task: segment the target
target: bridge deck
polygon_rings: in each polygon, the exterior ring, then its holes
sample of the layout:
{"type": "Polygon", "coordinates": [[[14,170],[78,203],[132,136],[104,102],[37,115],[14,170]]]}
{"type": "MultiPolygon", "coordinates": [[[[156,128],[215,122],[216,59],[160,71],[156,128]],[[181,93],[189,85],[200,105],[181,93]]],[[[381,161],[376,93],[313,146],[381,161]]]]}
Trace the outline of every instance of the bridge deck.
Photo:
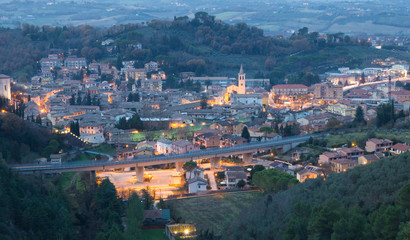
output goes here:
{"type": "Polygon", "coordinates": [[[55,164],[48,163],[46,164],[27,164],[9,165],[9,167],[16,171],[31,173],[37,172],[50,173],[76,171],[82,171],[103,170],[115,168],[142,166],[149,166],[154,165],[188,161],[208,158],[229,156],[230,155],[238,155],[246,153],[252,153],[268,149],[272,147],[300,143],[305,141],[310,137],[317,137],[314,135],[308,134],[308,135],[288,137],[280,140],[276,140],[257,142],[244,144],[223,148],[216,148],[184,153],[185,154],[177,154],[149,156],[140,156],[133,159],[118,161],[92,161],[70,162],[66,162],[55,164]]]}

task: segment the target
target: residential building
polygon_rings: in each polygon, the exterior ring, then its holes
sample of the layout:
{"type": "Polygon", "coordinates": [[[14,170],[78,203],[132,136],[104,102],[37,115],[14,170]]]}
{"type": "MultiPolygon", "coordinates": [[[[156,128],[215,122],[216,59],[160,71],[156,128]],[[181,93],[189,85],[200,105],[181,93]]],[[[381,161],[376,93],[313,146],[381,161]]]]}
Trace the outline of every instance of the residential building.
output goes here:
{"type": "Polygon", "coordinates": [[[64,63],[65,67],[69,68],[74,69],[84,68],[87,67],[87,63],[85,58],[77,58],[76,56],[72,56],[65,59],[64,63]]]}
{"type": "Polygon", "coordinates": [[[366,145],[365,150],[368,152],[382,152],[389,151],[393,143],[391,140],[387,139],[380,139],[372,138],[366,142],[366,145]]]}
{"type": "Polygon", "coordinates": [[[242,137],[234,135],[227,134],[223,134],[220,140],[220,147],[228,147],[233,146],[239,144],[243,144],[248,142],[248,140],[242,137]]]}
{"type": "Polygon", "coordinates": [[[314,98],[317,99],[322,99],[329,100],[334,99],[339,100],[343,99],[343,88],[342,86],[334,85],[329,82],[327,82],[323,83],[314,85],[314,98]]]}
{"type": "Polygon", "coordinates": [[[328,112],[336,114],[343,116],[349,116],[353,118],[355,117],[356,112],[356,108],[343,104],[338,103],[340,104],[329,105],[327,108],[328,112]]]}
{"type": "Polygon", "coordinates": [[[245,172],[243,167],[239,166],[232,166],[230,167],[226,167],[225,172],[226,183],[228,187],[231,186],[236,186],[239,181],[242,180],[246,182],[247,178],[247,173],[245,172]]]}
{"type": "Polygon", "coordinates": [[[331,152],[327,151],[319,155],[319,159],[318,162],[321,166],[323,164],[327,164],[336,160],[343,159],[347,158],[346,157],[346,156],[341,154],[338,152],[331,152]]]}
{"type": "Polygon", "coordinates": [[[186,140],[178,140],[172,143],[172,153],[182,154],[187,152],[199,150],[199,147],[190,142],[186,140]]]}
{"type": "Polygon", "coordinates": [[[300,180],[298,181],[303,182],[309,179],[314,179],[318,177],[320,175],[316,172],[306,168],[297,172],[296,175],[297,180],[300,180]]]}
{"type": "Polygon", "coordinates": [[[333,117],[334,116],[328,113],[324,113],[322,114],[314,115],[310,115],[296,120],[301,126],[305,126],[311,124],[321,123],[326,124],[328,120],[329,119],[333,117]]]}
{"type": "Polygon", "coordinates": [[[218,130],[222,132],[222,134],[226,134],[241,135],[244,127],[246,127],[246,125],[242,123],[234,121],[222,121],[214,123],[213,122],[210,126],[210,129],[218,130]]]}
{"type": "Polygon", "coordinates": [[[213,85],[218,85],[224,87],[226,87],[231,84],[234,83],[234,80],[232,80],[227,77],[189,77],[187,78],[195,83],[198,82],[202,85],[204,86],[208,84],[213,85]]]}
{"type": "Polygon", "coordinates": [[[349,159],[339,159],[332,162],[331,163],[331,170],[336,173],[343,172],[347,171],[347,169],[355,167],[357,165],[357,161],[349,159]]]}
{"type": "Polygon", "coordinates": [[[168,154],[172,152],[172,147],[173,141],[166,139],[162,139],[158,140],[155,146],[155,149],[158,154],[168,154]]]}
{"type": "Polygon", "coordinates": [[[201,178],[204,178],[204,169],[197,167],[191,171],[185,173],[186,177],[187,181],[188,180],[197,176],[201,178]]]}
{"type": "Polygon", "coordinates": [[[42,58],[40,61],[40,65],[42,69],[52,69],[56,67],[60,67],[64,64],[63,63],[62,59],[57,57],[58,56],[51,55],[50,54],[48,58],[42,58]]]}
{"type": "Polygon", "coordinates": [[[146,72],[158,71],[158,63],[156,62],[150,61],[152,62],[149,62],[145,64],[144,65],[144,69],[145,67],[146,72]]]}
{"type": "Polygon", "coordinates": [[[391,148],[390,153],[393,155],[398,155],[406,152],[410,150],[410,146],[402,143],[398,143],[394,145],[391,148]]]}
{"type": "Polygon", "coordinates": [[[204,179],[198,176],[193,176],[195,177],[191,178],[187,181],[188,183],[188,187],[189,193],[195,193],[203,191],[207,191],[207,181],[204,179]]]}
{"type": "Polygon", "coordinates": [[[302,84],[281,84],[273,86],[271,92],[272,92],[276,95],[294,96],[295,95],[304,95],[308,93],[308,87],[302,84]]]}
{"type": "Polygon", "coordinates": [[[262,106],[263,104],[263,99],[268,97],[268,95],[256,93],[252,94],[233,94],[231,98],[231,104],[241,104],[245,105],[252,104],[256,104],[262,106]]]}
{"type": "Polygon", "coordinates": [[[155,151],[154,148],[150,147],[141,147],[136,149],[134,148],[128,148],[122,149],[117,152],[117,159],[119,160],[130,159],[134,158],[138,156],[149,156],[154,155],[155,151]]]}
{"type": "Polygon", "coordinates": [[[358,159],[358,164],[363,165],[365,165],[380,159],[384,157],[384,154],[380,152],[373,154],[369,154],[361,156],[358,159]]]}
{"type": "Polygon", "coordinates": [[[146,72],[144,68],[140,68],[142,69],[126,69],[125,72],[126,81],[128,82],[129,81],[132,79],[136,81],[140,80],[144,80],[148,77],[147,76],[146,72]]]}
{"type": "Polygon", "coordinates": [[[218,130],[214,129],[208,129],[204,128],[206,129],[201,129],[194,132],[193,134],[194,138],[200,135],[207,133],[212,133],[216,135],[220,135],[222,132],[218,130]]]}
{"type": "Polygon", "coordinates": [[[400,91],[392,91],[391,94],[392,97],[397,103],[402,104],[405,102],[406,102],[410,101],[410,91],[404,90],[400,91]]]}
{"type": "Polygon", "coordinates": [[[141,79],[141,88],[144,89],[148,89],[152,91],[162,91],[162,80],[160,79],[156,79],[150,78],[152,79],[141,79]]]}
{"type": "Polygon", "coordinates": [[[348,159],[353,160],[357,160],[360,156],[364,155],[364,150],[358,147],[352,148],[342,147],[339,151],[339,153],[345,156],[347,160],[348,159]]]}
{"type": "Polygon", "coordinates": [[[220,136],[217,134],[210,132],[195,136],[194,139],[194,144],[199,145],[197,146],[202,146],[206,148],[213,148],[218,147],[219,149],[220,143],[220,136]]]}

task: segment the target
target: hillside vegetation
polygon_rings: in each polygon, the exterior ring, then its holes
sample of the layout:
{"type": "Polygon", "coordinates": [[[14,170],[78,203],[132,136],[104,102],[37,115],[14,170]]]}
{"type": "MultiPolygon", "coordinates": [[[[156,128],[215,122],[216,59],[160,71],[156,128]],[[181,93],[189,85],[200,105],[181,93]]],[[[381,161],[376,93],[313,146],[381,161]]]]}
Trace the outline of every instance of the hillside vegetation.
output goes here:
{"type": "Polygon", "coordinates": [[[366,166],[359,166],[344,173],[334,174],[329,175],[326,180],[320,179],[310,180],[302,184],[298,184],[290,189],[276,194],[269,194],[242,213],[237,220],[232,223],[228,231],[226,231],[222,239],[352,239],[409,239],[410,221],[410,152],[401,155],[380,160],[366,166]]]}
{"type": "Polygon", "coordinates": [[[238,71],[240,64],[244,64],[249,77],[261,77],[270,78],[273,85],[283,81],[286,74],[306,72],[320,73],[338,66],[360,67],[369,65],[373,57],[396,57],[408,60],[410,56],[407,52],[371,49],[367,40],[353,38],[341,33],[332,34],[322,37],[316,32],[311,32],[304,27],[287,39],[281,36],[266,36],[261,29],[242,23],[231,25],[215,20],[215,17],[199,11],[192,20],[187,17],[177,17],[172,21],[166,21],[154,20],[147,24],[125,24],[113,26],[107,29],[94,28],[90,26],[66,27],[36,26],[25,24],[19,29],[0,28],[0,47],[0,72],[7,74],[11,74],[25,81],[39,70],[39,59],[47,56],[49,49],[58,48],[76,55],[86,57],[89,62],[94,60],[110,62],[117,67],[121,67],[121,60],[132,60],[136,61],[135,67],[142,67],[144,63],[154,60],[159,62],[162,69],[168,74],[167,87],[178,87],[175,78],[179,72],[188,71],[195,72],[198,76],[205,75],[225,75],[234,76],[238,71]],[[112,51],[108,52],[101,42],[109,38],[113,39],[112,51]],[[136,49],[134,43],[142,43],[142,49],[136,49]]]}

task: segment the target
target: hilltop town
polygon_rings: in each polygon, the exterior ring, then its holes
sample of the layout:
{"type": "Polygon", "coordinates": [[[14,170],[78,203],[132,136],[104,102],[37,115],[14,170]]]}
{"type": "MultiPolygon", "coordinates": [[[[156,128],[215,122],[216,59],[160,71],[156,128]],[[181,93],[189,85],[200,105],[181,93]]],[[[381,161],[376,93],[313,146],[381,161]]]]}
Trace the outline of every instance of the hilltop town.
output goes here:
{"type": "MultiPolygon", "coordinates": [[[[342,34],[321,34],[302,28],[288,39],[281,37],[265,37],[258,29],[242,25],[229,26],[200,11],[192,21],[186,17],[176,18],[173,23],[157,21],[143,27],[137,24],[116,26],[104,31],[88,27],[40,28],[28,25],[7,35],[4,40],[12,34],[34,45],[20,47],[31,49],[15,57],[20,48],[13,47],[6,53],[13,58],[9,62],[2,58],[4,73],[0,73],[0,171],[4,173],[4,189],[19,179],[28,179],[27,183],[18,184],[22,189],[33,184],[42,190],[19,191],[19,195],[8,194],[8,202],[30,201],[28,195],[40,196],[46,192],[44,204],[55,201],[53,205],[40,205],[41,197],[34,198],[32,205],[39,205],[33,213],[7,213],[19,222],[30,222],[29,228],[21,227],[17,233],[28,237],[35,228],[47,233],[44,239],[83,236],[87,239],[132,239],[160,232],[160,239],[220,239],[229,238],[248,239],[252,231],[238,237],[238,228],[257,229],[262,212],[284,210],[271,218],[277,221],[283,213],[286,224],[271,236],[287,235],[287,239],[296,239],[290,216],[315,230],[326,224],[314,222],[316,214],[333,210],[338,220],[351,217],[351,206],[365,206],[368,210],[356,213],[373,225],[370,236],[385,236],[374,227],[385,212],[379,205],[386,204],[405,220],[406,175],[410,144],[410,84],[408,54],[405,50],[383,50],[376,40],[355,38],[342,34]],[[61,212],[65,223],[74,221],[73,226],[48,228],[27,219],[45,212],[61,212]],[[392,192],[392,196],[373,199],[378,193],[370,182],[381,172],[386,195],[392,192]],[[348,197],[338,195],[348,191],[345,186],[354,186],[351,194],[365,199],[350,204],[348,197]],[[309,221],[296,214],[294,208],[308,209],[309,221]],[[255,217],[247,227],[242,225],[245,211],[255,217]],[[295,199],[302,191],[307,205],[300,207],[295,199]],[[372,57],[351,55],[356,50],[376,54],[372,57]],[[160,37],[158,28],[173,32],[160,37]],[[336,206],[333,200],[338,196],[344,205],[336,206]],[[182,40],[185,33],[196,40],[182,40]],[[152,31],[149,38],[140,31],[152,31]],[[387,179],[394,179],[398,184],[389,184],[387,179]],[[13,63],[24,64],[24,69],[13,63]],[[229,38],[234,33],[239,38],[229,38]],[[183,34],[173,35],[180,30],[183,34]]],[[[326,240],[339,233],[339,229],[323,233],[326,240]]],[[[396,220],[393,233],[403,228],[396,220]]],[[[338,229],[339,225],[332,222],[331,229],[338,229]]],[[[267,239],[265,230],[259,239],[267,239]]]]}

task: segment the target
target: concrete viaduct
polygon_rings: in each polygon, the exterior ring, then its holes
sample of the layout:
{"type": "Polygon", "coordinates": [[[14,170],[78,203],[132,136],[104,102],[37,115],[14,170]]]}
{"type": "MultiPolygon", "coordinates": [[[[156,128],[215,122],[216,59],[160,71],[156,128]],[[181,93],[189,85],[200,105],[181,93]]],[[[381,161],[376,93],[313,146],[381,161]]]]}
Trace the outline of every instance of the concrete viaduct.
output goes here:
{"type": "Polygon", "coordinates": [[[95,175],[95,171],[102,171],[112,169],[135,167],[136,171],[137,181],[142,182],[144,174],[144,167],[154,165],[174,163],[176,164],[177,171],[182,171],[182,167],[185,162],[189,161],[205,159],[210,159],[212,168],[219,168],[221,157],[226,157],[232,155],[242,155],[244,162],[250,162],[254,153],[265,151],[270,149],[273,147],[286,151],[309,139],[311,137],[316,137],[319,135],[309,135],[296,136],[284,138],[280,140],[273,140],[236,145],[231,147],[219,148],[215,148],[184,153],[184,154],[157,155],[153,156],[140,156],[132,159],[128,159],[120,161],[90,161],[72,162],[37,164],[26,164],[8,165],[12,170],[26,174],[48,174],[66,172],[71,172],[88,171],[95,175]]]}

